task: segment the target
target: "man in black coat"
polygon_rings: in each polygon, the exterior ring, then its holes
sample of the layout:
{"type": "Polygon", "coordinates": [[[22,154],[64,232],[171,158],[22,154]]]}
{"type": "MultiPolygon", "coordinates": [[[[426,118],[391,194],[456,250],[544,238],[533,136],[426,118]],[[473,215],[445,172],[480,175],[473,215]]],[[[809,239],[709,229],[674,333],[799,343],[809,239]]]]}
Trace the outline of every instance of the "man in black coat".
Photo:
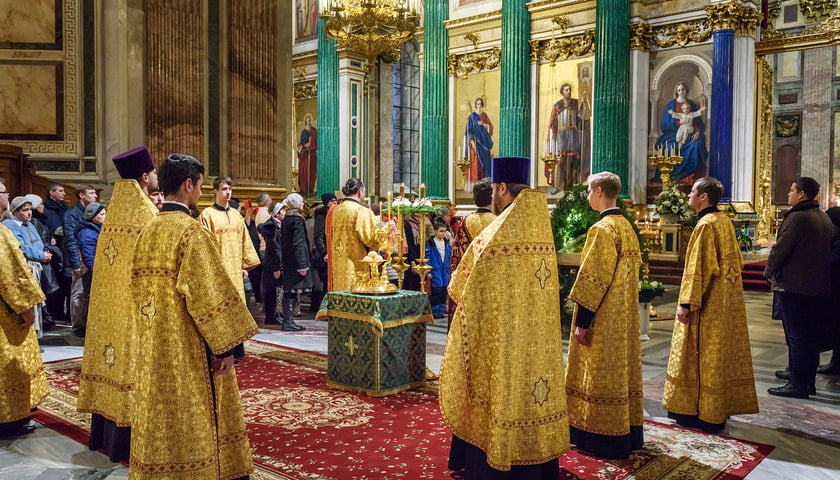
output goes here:
{"type": "Polygon", "coordinates": [[[66,193],[64,187],[56,183],[51,183],[48,188],[48,196],[44,201],[44,212],[51,235],[55,235],[57,228],[63,225],[64,217],[68,209],[68,205],[65,201],[66,193]]]}
{"type": "Polygon", "coordinates": [[[257,228],[263,237],[265,246],[262,262],[260,289],[264,310],[264,325],[280,325],[276,302],[277,296],[277,287],[281,285],[282,267],[282,255],[280,243],[280,225],[286,213],[282,203],[276,203],[271,212],[271,217],[257,228]]]}
{"type": "Polygon", "coordinates": [[[77,190],[77,203],[66,211],[64,218],[63,227],[63,266],[65,278],[70,278],[70,292],[69,313],[73,332],[80,336],[84,336],[87,316],[87,302],[85,301],[82,280],[84,274],[76,232],[82,222],[85,206],[97,200],[97,192],[91,185],[82,185],[77,190]]]}
{"type": "Polygon", "coordinates": [[[772,395],[805,399],[815,392],[815,378],[820,356],[819,340],[825,332],[825,307],[831,292],[829,254],[834,231],[833,223],[815,200],[820,188],[819,182],[809,177],[801,177],[793,183],[788,194],[788,202],[791,208],[786,212],[767,262],[764,275],[770,282],[773,290],[779,297],[782,309],[782,320],[789,351],[789,370],[776,372],[777,377],[787,380],[787,385],[769,389],[768,393],[772,395]]]}
{"type": "Polygon", "coordinates": [[[61,253],[63,236],[55,237],[57,230],[63,226],[65,215],[69,207],[65,201],[66,193],[64,187],[57,183],[51,183],[48,188],[48,195],[43,204],[46,221],[50,236],[56,240],[56,250],[59,254],[58,258],[51,262],[54,273],[59,285],[59,290],[47,295],[46,305],[54,320],[69,321],[68,315],[65,311],[65,305],[67,301],[70,289],[70,276],[63,275],[61,253]]]}

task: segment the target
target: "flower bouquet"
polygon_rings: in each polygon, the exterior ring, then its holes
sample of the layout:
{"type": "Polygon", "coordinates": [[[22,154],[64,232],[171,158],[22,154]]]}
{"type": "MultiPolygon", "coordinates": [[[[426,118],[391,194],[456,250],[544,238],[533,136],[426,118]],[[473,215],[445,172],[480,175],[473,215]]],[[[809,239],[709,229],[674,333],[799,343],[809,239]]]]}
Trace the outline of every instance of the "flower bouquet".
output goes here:
{"type": "Polygon", "coordinates": [[[651,280],[648,276],[639,281],[639,303],[650,303],[657,297],[663,295],[665,290],[663,285],[660,281],[651,280]]]}
{"type": "Polygon", "coordinates": [[[655,202],[655,209],[658,215],[663,218],[667,218],[667,216],[674,216],[679,220],[685,219],[688,215],[689,208],[687,195],[679,189],[676,184],[671,184],[656,197],[655,202]]]}

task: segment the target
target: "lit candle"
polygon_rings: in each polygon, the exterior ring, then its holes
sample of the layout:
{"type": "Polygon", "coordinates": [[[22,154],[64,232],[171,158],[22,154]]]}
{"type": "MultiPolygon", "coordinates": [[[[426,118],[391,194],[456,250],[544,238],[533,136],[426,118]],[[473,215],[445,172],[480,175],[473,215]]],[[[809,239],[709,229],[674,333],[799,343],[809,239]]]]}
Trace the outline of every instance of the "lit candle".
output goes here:
{"type": "Polygon", "coordinates": [[[392,209],[392,192],[388,190],[387,199],[387,211],[389,219],[390,220],[392,209]]]}
{"type": "MultiPolygon", "coordinates": [[[[419,233],[420,259],[426,259],[425,250],[426,241],[425,234],[425,219],[423,215],[418,215],[420,216],[419,221],[419,233]]],[[[421,282],[424,282],[426,280],[421,278],[421,282]]]]}
{"type": "Polygon", "coordinates": [[[405,184],[403,183],[401,183],[400,188],[400,197],[404,198],[405,196],[405,184]]]}
{"type": "Polygon", "coordinates": [[[420,190],[420,199],[424,199],[425,197],[426,189],[425,184],[421,183],[420,190]]]}

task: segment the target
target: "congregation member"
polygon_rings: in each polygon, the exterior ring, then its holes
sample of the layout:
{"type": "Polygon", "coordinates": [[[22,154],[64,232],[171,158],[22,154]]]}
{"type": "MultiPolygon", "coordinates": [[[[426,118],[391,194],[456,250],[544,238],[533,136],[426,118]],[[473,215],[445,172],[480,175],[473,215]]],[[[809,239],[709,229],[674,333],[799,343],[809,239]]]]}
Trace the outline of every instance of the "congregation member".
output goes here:
{"type": "Polygon", "coordinates": [[[84,336],[86,331],[87,313],[87,303],[84,297],[83,276],[85,272],[81,260],[76,234],[79,224],[83,221],[84,209],[88,204],[97,200],[97,192],[91,185],[82,185],[76,191],[77,198],[75,204],[66,211],[62,227],[63,235],[62,245],[64,277],[69,284],[69,314],[73,333],[79,336],[84,336]]]}
{"type": "MultiPolygon", "coordinates": [[[[840,312],[840,207],[831,207],[825,212],[833,223],[835,230],[834,236],[832,240],[830,254],[830,273],[831,297],[828,308],[830,312],[840,312]]],[[[818,368],[817,373],[829,375],[835,375],[840,374],[840,315],[830,315],[826,320],[832,322],[830,326],[831,335],[830,340],[830,346],[832,350],[832,355],[829,363],[818,368]]]]}
{"type": "Polygon", "coordinates": [[[89,303],[94,263],[97,245],[101,231],[101,227],[105,220],[106,212],[105,206],[97,202],[92,202],[86,206],[83,220],[79,225],[77,229],[77,237],[82,263],[85,267],[83,277],[83,297],[89,313],[89,303]]]}
{"type": "Polygon", "coordinates": [[[55,318],[52,311],[57,308],[57,312],[63,317],[63,302],[51,303],[50,298],[58,294],[61,288],[60,271],[62,261],[61,250],[49,228],[49,220],[45,212],[45,206],[40,196],[33,194],[28,194],[23,197],[30,201],[32,205],[32,216],[31,223],[35,226],[46,251],[51,252],[51,260],[47,263],[42,264],[42,269],[39,283],[47,299],[41,310],[42,316],[41,326],[43,331],[49,331],[55,324],[55,318]]]}
{"type": "Polygon", "coordinates": [[[133,310],[125,307],[133,302],[130,290],[131,268],[136,243],[141,231],[158,214],[158,209],[150,199],[149,193],[159,191],[156,168],[148,149],[142,145],[116,156],[112,160],[121,178],[115,182],[106,218],[100,233],[92,279],[84,353],[81,370],[77,407],[78,411],[91,414],[89,447],[93,450],[102,450],[115,462],[128,460],[131,434],[131,399],[136,386],[133,366],[136,355],[144,350],[137,345],[136,320],[133,310]]]}
{"type": "Polygon", "coordinates": [[[172,153],[158,168],[158,179],[166,198],[161,212],[145,226],[136,242],[129,289],[136,318],[138,344],[143,351],[135,357],[136,388],[132,401],[132,419],[130,472],[132,480],[189,479],[246,479],[254,467],[246,431],[234,367],[233,348],[259,332],[238,285],[233,283],[212,234],[189,215],[201,196],[204,166],[192,156],[172,153]]]}
{"type": "MultiPolygon", "coordinates": [[[[9,229],[17,240],[26,262],[31,272],[39,286],[44,265],[49,264],[52,258],[51,252],[46,249],[36,228],[32,221],[32,201],[24,196],[19,196],[11,200],[9,208],[12,214],[11,218],[1,221],[9,229]]],[[[44,325],[44,304],[39,304],[34,308],[35,320],[35,330],[40,338],[48,325],[44,325]]]]}
{"type": "Polygon", "coordinates": [[[768,389],[768,393],[772,395],[805,399],[815,393],[815,378],[819,362],[821,337],[825,331],[825,309],[831,292],[830,277],[830,248],[835,229],[831,220],[820,208],[816,198],[820,190],[820,185],[814,178],[802,177],[793,182],[787,195],[788,203],[791,207],[785,213],[773,247],[767,260],[764,275],[780,302],[784,332],[789,354],[788,369],[777,371],[775,376],[788,382],[783,386],[768,389]]]}
{"type": "Polygon", "coordinates": [[[303,199],[300,194],[292,193],[285,198],[286,213],[281,223],[280,238],[282,273],[281,277],[283,290],[282,317],[281,330],[296,332],[306,329],[294,322],[294,311],[300,294],[310,292],[312,288],[311,256],[303,211],[303,199]]]}
{"type": "Polygon", "coordinates": [[[328,291],[346,291],[352,288],[355,277],[355,267],[353,261],[363,259],[369,251],[385,251],[389,250],[387,237],[380,237],[377,233],[373,211],[363,204],[365,197],[365,187],[360,179],[352,177],[347,180],[342,188],[342,192],[345,196],[340,203],[329,211],[326,222],[328,261],[328,291]]]}
{"type": "Polygon", "coordinates": [[[426,251],[429,265],[432,269],[428,275],[430,279],[430,302],[434,319],[446,317],[447,299],[447,287],[451,278],[450,263],[452,249],[447,234],[448,230],[447,225],[438,220],[434,225],[433,235],[427,240],[426,251]]]}
{"type": "Polygon", "coordinates": [[[467,216],[462,223],[462,226],[458,229],[452,244],[451,265],[451,271],[454,272],[457,268],[464,253],[471,243],[473,239],[479,235],[487,226],[495,220],[496,216],[491,210],[492,204],[492,186],[489,176],[479,180],[474,184],[472,193],[475,204],[477,208],[476,211],[467,216]]]}
{"type": "Polygon", "coordinates": [[[453,435],[448,467],[459,472],[466,479],[556,480],[559,476],[558,458],[569,448],[569,430],[564,383],[557,262],[545,192],[528,189],[531,160],[527,158],[493,158],[492,163],[492,199],[499,217],[479,234],[465,253],[449,284],[449,294],[457,303],[441,367],[439,398],[442,416],[453,435]]]}
{"type": "Polygon", "coordinates": [[[688,205],[698,213],[698,220],[688,244],[680,289],[663,397],[663,407],[678,424],[716,434],[723,429],[729,416],[758,412],[741,271],[743,262],[733,223],[727,214],[718,210],[717,205],[723,193],[723,185],[714,177],[703,177],[695,182],[688,197],[688,205]]]}
{"type": "Polygon", "coordinates": [[[48,187],[48,194],[44,201],[44,212],[51,235],[55,242],[56,250],[52,253],[59,253],[59,258],[53,261],[53,270],[59,285],[59,289],[53,293],[46,293],[47,298],[46,305],[54,321],[69,322],[69,312],[66,307],[70,289],[70,279],[63,274],[63,227],[64,217],[69,207],[65,200],[67,194],[63,185],[56,183],[51,183],[48,187]]]}
{"type": "Polygon", "coordinates": [[[314,209],[313,214],[313,267],[316,269],[321,280],[319,290],[313,290],[311,300],[313,309],[317,311],[322,301],[327,290],[328,277],[327,270],[326,220],[329,210],[337,204],[337,200],[335,194],[331,193],[325,193],[321,195],[322,205],[314,209]]]}
{"type": "MultiPolygon", "coordinates": [[[[0,225],[0,290],[0,366],[0,416],[0,437],[18,436],[33,432],[35,427],[30,424],[30,412],[48,393],[48,386],[34,327],[36,306],[43,302],[45,298],[24,257],[20,244],[12,233],[5,225],[0,225]]],[[[4,180],[0,177],[0,212],[8,209],[8,191],[4,180]]]]}
{"type": "Polygon", "coordinates": [[[277,288],[281,285],[282,267],[282,257],[280,241],[280,231],[283,219],[286,213],[286,209],[282,202],[277,202],[272,209],[272,217],[257,228],[262,237],[265,248],[262,266],[262,276],[261,283],[264,312],[264,324],[269,325],[281,325],[281,316],[277,309],[277,288]]]}
{"type": "Polygon", "coordinates": [[[576,280],[568,297],[576,304],[569,348],[566,381],[571,441],[578,449],[602,458],[623,459],[643,445],[643,412],[642,363],[638,309],[638,288],[641,257],[638,239],[632,226],[617,206],[621,185],[620,177],[610,172],[600,172],[588,178],[588,200],[590,207],[600,213],[600,219],[588,231],[576,280]]]}
{"type": "MultiPolygon", "coordinates": [[[[230,203],[232,192],[232,180],[228,177],[218,176],[213,181],[214,204],[204,209],[199,216],[199,222],[213,234],[224,262],[224,266],[237,291],[245,301],[246,297],[244,281],[248,276],[248,271],[260,264],[260,259],[254,247],[243,219],[236,208],[231,208],[230,203]]],[[[238,346],[235,353],[237,360],[245,356],[244,346],[238,346]]]]}
{"type": "Polygon", "coordinates": [[[69,207],[65,201],[66,195],[65,187],[57,183],[51,183],[48,187],[48,194],[44,201],[44,205],[45,209],[44,213],[47,218],[47,223],[51,234],[55,235],[56,230],[63,225],[64,217],[69,207]]]}

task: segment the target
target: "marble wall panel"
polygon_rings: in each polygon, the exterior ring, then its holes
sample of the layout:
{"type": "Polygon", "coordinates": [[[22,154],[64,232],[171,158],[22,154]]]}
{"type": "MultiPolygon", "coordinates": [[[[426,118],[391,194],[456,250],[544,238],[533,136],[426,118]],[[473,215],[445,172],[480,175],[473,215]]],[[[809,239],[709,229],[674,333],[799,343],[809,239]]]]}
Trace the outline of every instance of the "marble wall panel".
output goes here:
{"type": "Polygon", "coordinates": [[[23,62],[11,60],[0,60],[0,99],[0,139],[9,140],[63,140],[63,101],[62,96],[63,62],[23,62]]]}
{"type": "Polygon", "coordinates": [[[62,0],[0,0],[0,48],[33,49],[43,50],[48,49],[57,50],[62,48],[62,0]]]}

